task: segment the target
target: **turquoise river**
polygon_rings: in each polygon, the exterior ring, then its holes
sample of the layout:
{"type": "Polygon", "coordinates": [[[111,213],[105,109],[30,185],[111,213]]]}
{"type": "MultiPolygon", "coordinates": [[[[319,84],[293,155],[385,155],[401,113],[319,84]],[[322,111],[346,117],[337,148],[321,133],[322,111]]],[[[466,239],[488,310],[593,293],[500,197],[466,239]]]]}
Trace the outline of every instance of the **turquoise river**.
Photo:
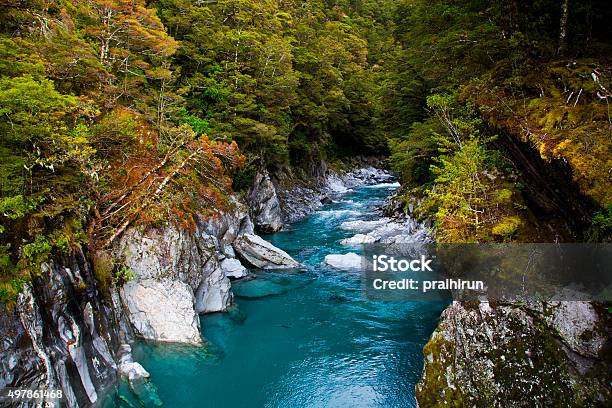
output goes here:
{"type": "Polygon", "coordinates": [[[110,406],[123,407],[162,406],[180,408],[321,407],[412,407],[416,405],[414,388],[420,377],[423,365],[422,349],[435,327],[444,305],[439,303],[377,302],[369,300],[363,295],[359,272],[338,271],[322,263],[326,254],[341,254],[357,250],[343,246],[338,242],[354,233],[338,228],[343,221],[381,218],[381,205],[396,187],[391,184],[357,188],[348,192],[287,231],[264,237],[286,251],[305,266],[305,271],[256,272],[257,279],[233,284],[237,306],[229,313],[202,316],[201,323],[206,346],[202,348],[141,344],[134,346],[134,357],[151,373],[151,384],[139,391],[140,401],[124,383],[114,394],[110,406]]]}

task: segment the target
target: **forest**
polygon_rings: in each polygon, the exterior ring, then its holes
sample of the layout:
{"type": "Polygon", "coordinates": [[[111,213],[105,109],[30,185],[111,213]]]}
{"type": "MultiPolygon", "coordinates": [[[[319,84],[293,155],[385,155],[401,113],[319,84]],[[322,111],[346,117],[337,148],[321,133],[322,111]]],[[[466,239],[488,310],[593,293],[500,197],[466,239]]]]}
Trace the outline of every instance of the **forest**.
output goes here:
{"type": "MultiPolygon", "coordinates": [[[[308,180],[321,160],[334,164],[356,155],[388,157],[390,167],[401,179],[404,197],[422,197],[418,216],[434,218],[438,242],[583,240],[608,241],[612,232],[611,170],[612,166],[612,8],[606,0],[547,0],[491,2],[480,0],[19,0],[0,0],[0,301],[10,303],[50,255],[84,245],[92,254],[111,245],[129,225],[171,222],[193,229],[194,213],[213,215],[229,205],[229,193],[247,189],[257,167],[308,180]],[[566,235],[550,235],[542,226],[559,218],[574,219],[566,235]],[[534,180],[544,181],[550,191],[533,200],[534,180]]],[[[127,278],[120,273],[97,278],[116,283],[127,278]]]]}

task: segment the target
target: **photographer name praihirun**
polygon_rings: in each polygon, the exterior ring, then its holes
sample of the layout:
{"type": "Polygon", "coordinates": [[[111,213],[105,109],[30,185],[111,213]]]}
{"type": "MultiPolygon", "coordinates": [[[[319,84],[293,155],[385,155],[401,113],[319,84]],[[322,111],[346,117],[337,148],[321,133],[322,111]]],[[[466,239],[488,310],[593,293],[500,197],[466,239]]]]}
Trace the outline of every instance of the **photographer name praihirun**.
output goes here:
{"type": "MultiPolygon", "coordinates": [[[[423,293],[436,290],[473,290],[475,291],[484,290],[485,286],[483,281],[477,280],[450,279],[436,280],[422,280],[410,278],[394,279],[387,279],[377,278],[372,280],[372,288],[376,290],[405,290],[420,291],[423,293]]],[[[431,265],[433,261],[422,254],[419,259],[406,259],[402,258],[398,259],[392,256],[384,255],[372,255],[372,272],[434,272],[431,265]]]]}

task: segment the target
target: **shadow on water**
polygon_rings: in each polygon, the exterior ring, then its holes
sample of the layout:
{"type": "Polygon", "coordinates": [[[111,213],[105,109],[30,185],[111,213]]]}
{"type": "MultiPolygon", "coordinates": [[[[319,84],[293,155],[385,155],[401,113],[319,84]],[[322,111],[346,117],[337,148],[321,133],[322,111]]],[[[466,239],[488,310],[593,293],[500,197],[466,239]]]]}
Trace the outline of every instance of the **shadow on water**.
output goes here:
{"type": "Polygon", "coordinates": [[[134,347],[134,356],[151,374],[159,398],[168,407],[415,407],[414,386],[420,377],[423,363],[422,349],[435,327],[444,304],[423,302],[413,303],[376,302],[366,299],[362,291],[359,273],[334,270],[322,264],[326,254],[355,251],[339,244],[339,240],[352,236],[351,232],[339,228],[342,221],[373,220],[382,217],[379,206],[395,187],[381,185],[374,188],[361,188],[347,194],[286,231],[266,236],[273,244],[285,250],[306,266],[304,271],[257,272],[257,279],[232,284],[237,304],[229,313],[208,315],[201,318],[202,330],[206,339],[206,348],[149,345],[142,343],[134,347]]]}

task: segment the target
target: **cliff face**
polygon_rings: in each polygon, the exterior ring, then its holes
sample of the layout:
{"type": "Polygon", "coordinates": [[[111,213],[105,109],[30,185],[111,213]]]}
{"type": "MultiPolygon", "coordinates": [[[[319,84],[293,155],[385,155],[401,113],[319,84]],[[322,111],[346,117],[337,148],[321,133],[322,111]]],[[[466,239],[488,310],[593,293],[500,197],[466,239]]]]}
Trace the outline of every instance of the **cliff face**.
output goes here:
{"type": "MultiPolygon", "coordinates": [[[[159,227],[135,227],[128,229],[107,258],[124,265],[130,276],[122,287],[100,288],[89,257],[80,249],[65,257],[58,257],[42,267],[43,273],[20,296],[14,309],[0,308],[0,324],[2,340],[0,347],[0,389],[8,386],[30,388],[63,388],[69,407],[87,407],[99,401],[103,392],[120,376],[127,378],[132,386],[139,388],[137,383],[149,375],[132,357],[129,344],[136,338],[154,341],[196,344],[202,344],[198,314],[225,311],[232,305],[231,279],[246,277],[249,272],[242,264],[237,253],[249,256],[241,259],[274,259],[274,267],[296,267],[297,263],[285,253],[269,244],[260,251],[259,246],[233,250],[238,237],[249,242],[261,240],[253,232],[253,226],[246,206],[235,199],[233,209],[208,219],[199,218],[194,230],[179,229],[170,225],[159,227]]],[[[258,265],[261,269],[270,266],[264,262],[258,265]]]]}
{"type": "Polygon", "coordinates": [[[69,256],[63,257],[43,265],[42,275],[21,293],[14,309],[10,310],[0,309],[0,322],[2,341],[0,345],[0,362],[2,369],[0,376],[0,387],[9,386],[35,388],[63,388],[69,406],[87,406],[97,401],[102,391],[115,381],[116,375],[115,349],[125,340],[117,323],[115,311],[100,295],[89,263],[83,251],[79,250],[69,256]]]}
{"type": "Polygon", "coordinates": [[[416,388],[419,407],[465,406],[469,407],[598,406],[611,398],[609,363],[606,353],[609,349],[608,313],[587,302],[569,301],[551,303],[523,305],[500,305],[493,307],[487,302],[468,304],[455,302],[444,311],[437,329],[424,349],[425,363],[422,379],[416,388]]]}
{"type": "MultiPolygon", "coordinates": [[[[612,362],[609,356],[611,323],[608,311],[596,304],[575,301],[537,304],[516,303],[503,305],[454,303],[443,313],[437,329],[424,349],[425,365],[422,379],[417,386],[417,400],[421,408],[448,406],[484,407],[579,406],[608,406],[612,396],[610,369],[612,362]]],[[[610,156],[591,154],[586,149],[579,155],[567,156],[568,151],[549,152],[550,147],[560,142],[559,137],[584,125],[576,122],[568,132],[564,126],[540,129],[534,123],[531,129],[538,130],[528,137],[522,134],[528,127],[521,126],[522,117],[506,114],[502,123],[490,113],[492,109],[482,109],[490,114],[483,114],[489,126],[499,132],[500,137],[494,142],[495,146],[512,165],[516,185],[520,187],[516,206],[522,225],[511,240],[517,242],[579,242],[591,239],[610,240],[603,233],[597,238],[592,238],[593,215],[605,202],[593,191],[602,191],[600,175],[589,180],[583,175],[588,171],[597,172],[606,167],[591,165],[610,156]],[[580,157],[585,157],[580,170],[577,164],[580,157]],[[536,135],[542,136],[540,141],[533,140],[536,135]]],[[[416,198],[389,207],[390,213],[400,205],[423,216],[416,198]]],[[[547,109],[532,109],[533,116],[547,113],[547,109]]],[[[562,110],[574,109],[560,102],[562,110]]],[[[582,132],[579,137],[586,137],[590,132],[582,132]]],[[[578,144],[578,136],[571,145],[578,144]]],[[[602,151],[608,148],[602,144],[602,151]]]]}
{"type": "Polygon", "coordinates": [[[120,298],[126,312],[127,318],[137,337],[155,341],[194,344],[202,344],[198,314],[227,311],[233,301],[230,278],[241,278],[248,275],[248,271],[242,263],[262,269],[281,268],[291,268],[299,266],[287,254],[255,235],[246,206],[235,200],[233,210],[207,220],[199,219],[193,230],[178,229],[172,226],[157,228],[135,228],[128,230],[122,238],[116,251],[118,256],[135,276],[120,289],[120,298]],[[245,248],[244,241],[263,241],[267,246],[253,246],[245,248]],[[255,263],[253,259],[263,260],[255,263]],[[265,262],[272,259],[276,262],[265,262]]]}

